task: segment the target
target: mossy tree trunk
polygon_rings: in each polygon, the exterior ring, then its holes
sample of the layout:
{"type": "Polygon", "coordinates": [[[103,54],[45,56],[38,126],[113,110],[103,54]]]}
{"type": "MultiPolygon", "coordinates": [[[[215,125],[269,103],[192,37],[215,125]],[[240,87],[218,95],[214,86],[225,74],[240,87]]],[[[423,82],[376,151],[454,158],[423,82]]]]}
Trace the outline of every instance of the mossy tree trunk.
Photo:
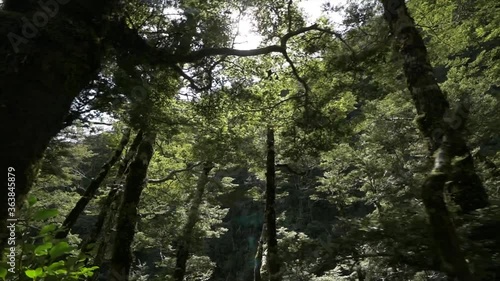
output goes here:
{"type": "Polygon", "coordinates": [[[127,281],[129,277],[130,269],[132,262],[132,258],[131,247],[135,233],[135,228],[139,218],[137,209],[143,189],[147,180],[147,172],[149,164],[154,152],[154,146],[156,134],[152,132],[145,132],[141,144],[139,145],[137,153],[133,161],[130,165],[125,184],[123,196],[118,212],[116,231],[117,234],[114,242],[111,261],[111,272],[109,273],[108,280],[115,281],[127,281]]]}
{"type": "Polygon", "coordinates": [[[276,195],[276,184],[275,180],[276,176],[275,165],[275,149],[274,130],[270,125],[267,129],[267,157],[266,180],[266,195],[265,218],[265,222],[267,229],[267,251],[266,262],[270,281],[281,281],[282,279],[280,268],[280,262],[278,252],[276,221],[275,199],[276,195]]]}
{"type": "Polygon", "coordinates": [[[454,190],[453,195],[454,200],[461,208],[463,212],[469,212],[489,205],[487,194],[483,185],[475,170],[473,159],[465,140],[460,131],[464,128],[469,109],[463,106],[458,107],[455,112],[451,112],[449,104],[445,95],[437,84],[432,67],[428,59],[427,50],[422,38],[415,26],[413,19],[409,14],[403,0],[383,0],[385,11],[385,17],[389,23],[395,38],[397,47],[403,59],[403,66],[408,88],[410,92],[418,114],[417,121],[420,131],[428,141],[430,150],[433,154],[441,146],[444,136],[451,145],[449,149],[450,157],[457,157],[458,161],[453,161],[451,181],[454,190]]]}
{"type": "MultiPolygon", "coordinates": [[[[85,251],[91,250],[86,246],[96,243],[100,235],[105,235],[102,231],[106,221],[108,219],[113,203],[119,201],[117,198],[118,190],[119,190],[124,176],[127,172],[127,168],[132,160],[135,156],[137,152],[138,147],[142,140],[142,131],[139,131],[135,137],[124,158],[120,162],[112,187],[102,205],[101,210],[98,216],[97,221],[93,229],[89,238],[83,243],[81,248],[85,251]]],[[[98,251],[94,259],[94,264],[99,266],[102,258],[98,251]]]]}
{"type": "MultiPolygon", "coordinates": [[[[58,9],[51,12],[42,11],[37,1],[5,1],[7,10],[0,11],[0,37],[4,38],[0,43],[0,119],[6,121],[0,122],[0,129],[2,133],[1,160],[1,167],[5,172],[8,166],[15,168],[16,182],[15,196],[17,209],[21,207],[36,176],[38,163],[50,141],[64,126],[73,100],[96,76],[100,68],[102,53],[102,45],[97,38],[99,33],[91,23],[92,19],[103,19],[106,10],[99,7],[107,7],[116,1],[106,0],[99,4],[94,1],[90,1],[99,8],[88,14],[89,18],[85,20],[71,13],[78,3],[59,0],[64,5],[54,1],[58,9]],[[33,17],[34,13],[43,13],[47,18],[33,17]],[[28,19],[29,23],[22,19],[28,19]]],[[[0,213],[0,244],[5,243],[6,234],[4,224],[7,217],[7,208],[1,208],[0,213]]],[[[0,201],[7,202],[7,189],[3,188],[0,194],[0,201]]],[[[80,10],[81,16],[84,10],[80,10]]]]}
{"type": "Polygon", "coordinates": [[[118,167],[112,187],[103,203],[93,230],[89,238],[81,247],[87,254],[95,248],[95,253],[92,264],[100,267],[93,276],[88,278],[89,281],[103,280],[107,281],[107,277],[110,270],[110,262],[115,238],[117,234],[114,228],[116,224],[118,211],[123,195],[123,189],[122,185],[124,178],[128,173],[130,164],[137,154],[138,148],[142,141],[143,137],[143,131],[139,130],[128,150],[125,156],[118,167]]]}
{"type": "Polygon", "coordinates": [[[489,205],[485,189],[476,173],[470,151],[460,131],[464,125],[467,112],[451,113],[448,101],[436,82],[432,67],[428,59],[426,47],[416,27],[413,19],[409,14],[404,0],[382,0],[385,12],[384,17],[388,21],[403,61],[404,72],[407,79],[407,85],[413,99],[418,114],[417,123],[421,132],[428,141],[430,152],[435,156],[435,164],[433,170],[426,179],[422,189],[422,197],[430,222],[435,243],[442,262],[443,269],[450,275],[464,281],[474,280],[461,249],[457,235],[444,199],[444,188],[446,183],[451,180],[455,201],[465,213],[489,205]],[[451,164],[454,157],[459,157],[460,161],[456,161],[454,165],[451,164]]]}
{"type": "Polygon", "coordinates": [[[213,163],[204,163],[202,173],[199,178],[189,211],[188,219],[182,231],[181,238],[180,236],[177,243],[176,264],[173,276],[175,281],[183,281],[185,276],[187,262],[189,258],[191,244],[193,237],[193,232],[197,222],[199,221],[199,213],[201,204],[202,204],[206,186],[209,180],[208,176],[213,167],[213,163]]]}
{"type": "Polygon", "coordinates": [[[263,257],[264,247],[266,236],[266,227],[265,222],[262,226],[262,229],[260,237],[258,243],[255,256],[254,269],[254,281],[262,281],[261,270],[263,257]]]}

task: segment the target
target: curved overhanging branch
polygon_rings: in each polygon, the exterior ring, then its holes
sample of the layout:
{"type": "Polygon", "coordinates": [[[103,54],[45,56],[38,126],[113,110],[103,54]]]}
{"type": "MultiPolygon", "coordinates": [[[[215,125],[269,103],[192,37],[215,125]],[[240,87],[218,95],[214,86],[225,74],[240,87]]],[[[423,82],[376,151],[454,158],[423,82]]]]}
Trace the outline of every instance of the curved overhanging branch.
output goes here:
{"type": "Polygon", "coordinates": [[[227,56],[231,56],[246,57],[263,55],[273,53],[281,53],[285,52],[285,48],[282,46],[272,45],[266,47],[248,50],[241,50],[229,48],[207,48],[192,52],[184,56],[180,56],[176,59],[175,57],[176,63],[190,63],[195,62],[205,57],[222,55],[227,56]]]}
{"type": "Polygon", "coordinates": [[[248,50],[242,50],[230,48],[206,48],[186,54],[187,55],[174,57],[173,59],[172,55],[166,56],[171,59],[170,62],[174,61],[176,63],[188,63],[195,62],[205,57],[222,55],[227,56],[232,56],[245,57],[256,56],[274,53],[279,53],[283,54],[286,53],[287,42],[292,38],[301,34],[314,30],[318,30],[318,26],[316,24],[311,26],[302,28],[288,33],[282,37],[280,41],[280,45],[272,45],[260,48],[248,50]]]}
{"type": "Polygon", "coordinates": [[[185,63],[193,63],[207,57],[220,56],[229,57],[227,56],[247,57],[264,55],[274,53],[281,53],[290,65],[293,74],[304,88],[306,100],[310,89],[304,78],[300,76],[299,72],[287,52],[287,45],[289,40],[296,36],[312,31],[316,31],[332,35],[343,42],[352,53],[355,51],[345,42],[340,34],[331,30],[320,27],[316,24],[291,31],[284,35],[280,40],[279,45],[272,45],[255,49],[247,50],[242,50],[231,48],[205,48],[195,51],[189,52],[183,55],[175,54],[174,49],[158,48],[149,45],[144,38],[140,36],[136,30],[131,29],[122,21],[113,23],[114,31],[110,35],[113,46],[126,55],[129,61],[139,64],[145,62],[152,65],[165,65],[172,68],[182,77],[187,80],[192,88],[198,91],[202,91],[207,90],[211,83],[202,87],[198,86],[195,80],[183,71],[181,65],[185,63]],[[115,36],[120,33],[120,37],[115,36]]]}
{"type": "Polygon", "coordinates": [[[298,29],[285,34],[280,40],[279,45],[274,45],[248,50],[242,50],[231,48],[205,48],[187,53],[183,55],[174,55],[174,50],[165,48],[157,48],[148,44],[145,38],[141,37],[137,30],[129,28],[123,19],[110,23],[111,28],[108,33],[108,39],[116,49],[130,56],[134,57],[136,64],[140,62],[155,65],[165,65],[172,66],[178,64],[196,62],[206,57],[217,56],[231,56],[244,57],[257,56],[275,53],[285,54],[288,41],[292,38],[310,31],[315,31],[326,32],[330,34],[336,34],[337,39],[339,35],[328,30],[321,28],[316,24],[298,29]]]}
{"type": "MultiPolygon", "coordinates": [[[[275,45],[249,50],[241,50],[230,48],[208,48],[199,50],[180,57],[176,58],[180,63],[186,63],[195,62],[205,57],[221,55],[225,57],[230,56],[246,57],[263,55],[273,53],[281,53],[289,64],[296,79],[301,83],[304,88],[306,99],[310,90],[310,88],[304,78],[300,76],[299,72],[289,55],[287,51],[287,44],[290,39],[301,34],[314,30],[324,32],[332,33],[333,32],[321,28],[316,24],[302,28],[289,32],[280,39],[280,45],[275,45]]],[[[198,91],[206,90],[210,85],[203,87],[197,86],[195,80],[184,72],[179,66],[176,65],[172,68],[184,78],[189,81],[191,87],[198,91]]]]}

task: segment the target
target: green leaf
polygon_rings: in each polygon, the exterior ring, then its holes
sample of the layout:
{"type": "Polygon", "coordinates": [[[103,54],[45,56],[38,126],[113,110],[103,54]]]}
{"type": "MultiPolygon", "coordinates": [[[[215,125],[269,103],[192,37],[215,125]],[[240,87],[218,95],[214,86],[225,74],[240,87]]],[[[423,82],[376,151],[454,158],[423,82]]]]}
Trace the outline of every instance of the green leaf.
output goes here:
{"type": "Polygon", "coordinates": [[[48,269],[51,270],[56,270],[56,269],[65,265],[65,261],[58,261],[56,262],[55,262],[48,266],[48,269]]]}
{"type": "Polygon", "coordinates": [[[46,210],[41,210],[36,213],[33,218],[35,220],[44,220],[55,217],[59,214],[57,213],[59,213],[57,209],[44,209],[46,210]]]}
{"type": "Polygon", "coordinates": [[[44,272],[43,268],[39,267],[35,270],[35,272],[37,277],[42,277],[44,276],[44,272]]]}
{"type": "Polygon", "coordinates": [[[42,244],[35,248],[34,252],[36,256],[43,256],[48,254],[48,251],[51,247],[52,249],[53,244],[50,242],[49,242],[42,244]]]}
{"type": "Polygon", "coordinates": [[[25,271],[25,275],[28,277],[32,279],[36,279],[37,275],[37,272],[35,270],[29,269],[25,271]]]}
{"type": "Polygon", "coordinates": [[[8,272],[6,268],[0,267],[0,278],[3,280],[7,280],[5,279],[8,272]]]}
{"type": "Polygon", "coordinates": [[[92,272],[100,267],[96,266],[92,266],[94,267],[86,267],[81,270],[82,273],[92,272]]]}
{"type": "Polygon", "coordinates": [[[68,253],[71,252],[72,248],[67,242],[62,241],[62,242],[57,243],[54,247],[52,247],[49,253],[52,259],[54,259],[60,256],[68,253]]]}
{"type": "Polygon", "coordinates": [[[39,234],[41,235],[49,233],[54,231],[57,227],[55,224],[48,224],[50,225],[46,225],[41,228],[43,229],[41,229],[39,234]]]}
{"type": "Polygon", "coordinates": [[[31,195],[32,196],[29,196],[27,200],[28,204],[29,207],[33,206],[37,201],[37,198],[31,195]]]}
{"type": "Polygon", "coordinates": [[[59,269],[54,272],[56,275],[66,274],[69,272],[65,269],[59,269]]]}
{"type": "Polygon", "coordinates": [[[25,273],[25,275],[30,278],[35,279],[36,277],[36,271],[34,270],[28,269],[30,270],[26,270],[25,273]]]}

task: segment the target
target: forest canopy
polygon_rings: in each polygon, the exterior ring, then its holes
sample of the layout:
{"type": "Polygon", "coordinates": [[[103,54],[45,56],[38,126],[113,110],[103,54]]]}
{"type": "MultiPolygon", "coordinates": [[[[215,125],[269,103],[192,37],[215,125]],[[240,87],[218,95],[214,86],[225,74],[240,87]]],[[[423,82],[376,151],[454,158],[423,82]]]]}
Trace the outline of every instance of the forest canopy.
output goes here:
{"type": "Polygon", "coordinates": [[[232,0],[5,0],[0,3],[0,129],[2,133],[1,160],[4,173],[0,215],[0,280],[170,281],[383,281],[500,281],[500,126],[500,2],[492,0],[350,0],[346,1],[232,0]]]}

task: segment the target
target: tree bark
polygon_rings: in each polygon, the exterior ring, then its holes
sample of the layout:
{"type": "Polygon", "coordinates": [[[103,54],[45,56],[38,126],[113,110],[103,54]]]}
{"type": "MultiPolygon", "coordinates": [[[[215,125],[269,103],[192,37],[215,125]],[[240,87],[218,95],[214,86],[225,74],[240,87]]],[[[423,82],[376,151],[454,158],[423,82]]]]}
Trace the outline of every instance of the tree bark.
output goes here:
{"type": "Polygon", "coordinates": [[[470,271],[463,252],[460,247],[460,242],[446,205],[444,199],[444,190],[445,184],[448,179],[448,171],[451,167],[450,145],[445,139],[438,151],[436,157],[433,171],[426,178],[422,188],[422,197],[429,219],[433,236],[442,265],[443,269],[449,276],[462,281],[470,281],[475,280],[470,271]]]}
{"type": "Polygon", "coordinates": [[[178,240],[177,250],[176,257],[176,265],[173,276],[175,281],[183,281],[186,271],[186,267],[190,252],[190,248],[193,237],[193,232],[197,222],[199,221],[199,210],[202,203],[205,190],[205,188],[209,180],[208,176],[213,167],[213,163],[204,163],[203,171],[198,180],[196,190],[190,208],[187,222],[183,229],[181,236],[178,240]]]}
{"type": "Polygon", "coordinates": [[[122,201],[118,213],[118,217],[116,229],[117,234],[114,242],[111,263],[111,271],[108,280],[115,281],[128,281],[132,259],[131,246],[135,233],[135,226],[139,219],[137,209],[140,199],[147,177],[147,171],[149,164],[154,152],[154,145],[156,134],[151,132],[146,132],[141,143],[138,148],[137,154],[134,160],[130,165],[129,172],[126,179],[125,187],[122,201]]]}
{"type": "Polygon", "coordinates": [[[443,197],[445,183],[451,179],[454,189],[454,200],[461,208],[464,213],[489,205],[486,192],[475,171],[470,151],[460,133],[460,129],[464,126],[466,114],[452,114],[447,99],[439,87],[432,71],[432,67],[428,59],[426,47],[416,27],[413,19],[409,14],[404,0],[382,0],[385,12],[384,16],[389,24],[403,59],[404,72],[407,79],[407,85],[413,99],[418,114],[417,123],[421,132],[428,141],[430,151],[435,157],[435,166],[433,171],[426,179],[422,189],[422,197],[430,222],[434,239],[444,270],[451,276],[455,276],[459,280],[468,281],[473,279],[464,256],[460,247],[456,231],[443,197]],[[461,157],[461,164],[450,166],[452,157],[461,157]]]}
{"type": "Polygon", "coordinates": [[[444,94],[439,87],[434,76],[432,67],[428,59],[426,47],[416,27],[413,19],[409,14],[403,0],[383,0],[385,12],[385,17],[389,23],[398,47],[403,59],[404,72],[407,79],[407,85],[413,99],[418,114],[417,123],[421,132],[428,141],[430,151],[434,153],[440,146],[445,135],[453,145],[450,149],[450,156],[462,159],[454,164],[452,168],[454,170],[451,184],[454,188],[453,195],[454,200],[461,208],[466,213],[489,205],[487,194],[483,185],[475,170],[470,150],[461,134],[460,130],[464,127],[468,111],[461,106],[456,112],[451,112],[449,104],[444,94]]]}
{"type": "MultiPolygon", "coordinates": [[[[0,149],[2,170],[6,171],[8,166],[15,168],[16,182],[15,194],[17,213],[22,206],[36,176],[38,163],[50,141],[64,126],[64,121],[69,112],[72,101],[80,92],[96,75],[100,66],[101,51],[94,30],[84,22],[72,20],[62,12],[50,19],[44,28],[30,27],[21,19],[32,17],[20,13],[0,11],[0,36],[6,40],[0,40],[0,121],[0,130],[3,134],[2,139],[3,144],[0,149]]],[[[5,244],[6,232],[5,224],[7,217],[7,208],[1,208],[0,213],[0,245],[5,244]]],[[[0,195],[2,203],[7,201],[7,189],[3,187],[0,195]]],[[[5,176],[2,183],[7,186],[5,176]]]]}
{"type": "Polygon", "coordinates": [[[254,271],[254,281],[262,281],[261,271],[263,255],[264,247],[266,236],[266,227],[265,222],[262,226],[262,229],[257,248],[255,256],[254,271]]]}
{"type": "Polygon", "coordinates": [[[137,150],[143,138],[143,131],[139,130],[136,135],[130,147],[125,156],[121,162],[119,167],[115,176],[115,180],[114,184],[115,186],[119,184],[122,180],[122,177],[127,174],[127,169],[129,166],[131,161],[135,156],[137,154],[137,150]]]}
{"type": "Polygon", "coordinates": [[[97,177],[93,178],[82,197],[78,201],[75,206],[67,216],[62,225],[61,230],[55,236],[56,239],[61,239],[66,237],[69,232],[76,222],[81,213],[82,213],[87,205],[94,196],[100,186],[108,174],[110,170],[119,159],[122,153],[130,138],[130,129],[126,128],[121,140],[118,146],[114,152],[111,158],[102,166],[100,171],[97,177]]]}
{"type": "Polygon", "coordinates": [[[107,280],[107,277],[110,270],[110,255],[114,245],[114,241],[117,234],[114,229],[117,219],[117,215],[122,198],[123,193],[120,192],[121,190],[117,188],[113,188],[108,194],[97,220],[95,228],[88,241],[82,247],[87,253],[92,250],[89,246],[95,243],[96,250],[92,265],[99,266],[99,268],[92,277],[88,278],[89,281],[103,280],[107,280]]]}
{"type": "Polygon", "coordinates": [[[113,249],[113,242],[117,232],[113,229],[116,224],[118,209],[123,195],[121,185],[124,177],[128,172],[128,168],[131,162],[137,153],[138,148],[143,138],[143,131],[139,130],[125,156],[120,163],[112,187],[103,203],[94,228],[89,238],[82,244],[81,249],[88,254],[95,247],[97,250],[94,256],[92,265],[100,266],[99,268],[92,277],[87,278],[89,281],[106,280],[109,270],[110,258],[108,257],[109,249],[113,249]]]}
{"type": "MultiPolygon", "coordinates": [[[[89,238],[83,243],[81,248],[86,251],[88,245],[96,243],[105,223],[106,218],[108,217],[109,209],[116,200],[116,195],[120,185],[123,177],[126,173],[127,168],[137,152],[138,147],[142,140],[142,131],[139,131],[135,137],[132,143],[125,156],[120,163],[115,178],[113,185],[110,191],[103,204],[96,223],[92,232],[89,238]]],[[[94,263],[97,265],[99,263],[94,263]]]]}
{"type": "Polygon", "coordinates": [[[278,253],[276,222],[275,199],[276,195],[275,170],[275,157],[274,134],[274,130],[270,125],[267,129],[267,160],[266,183],[266,196],[265,219],[265,223],[267,227],[267,248],[268,250],[266,259],[269,276],[269,281],[281,281],[282,279],[280,268],[280,263],[278,253]]]}

